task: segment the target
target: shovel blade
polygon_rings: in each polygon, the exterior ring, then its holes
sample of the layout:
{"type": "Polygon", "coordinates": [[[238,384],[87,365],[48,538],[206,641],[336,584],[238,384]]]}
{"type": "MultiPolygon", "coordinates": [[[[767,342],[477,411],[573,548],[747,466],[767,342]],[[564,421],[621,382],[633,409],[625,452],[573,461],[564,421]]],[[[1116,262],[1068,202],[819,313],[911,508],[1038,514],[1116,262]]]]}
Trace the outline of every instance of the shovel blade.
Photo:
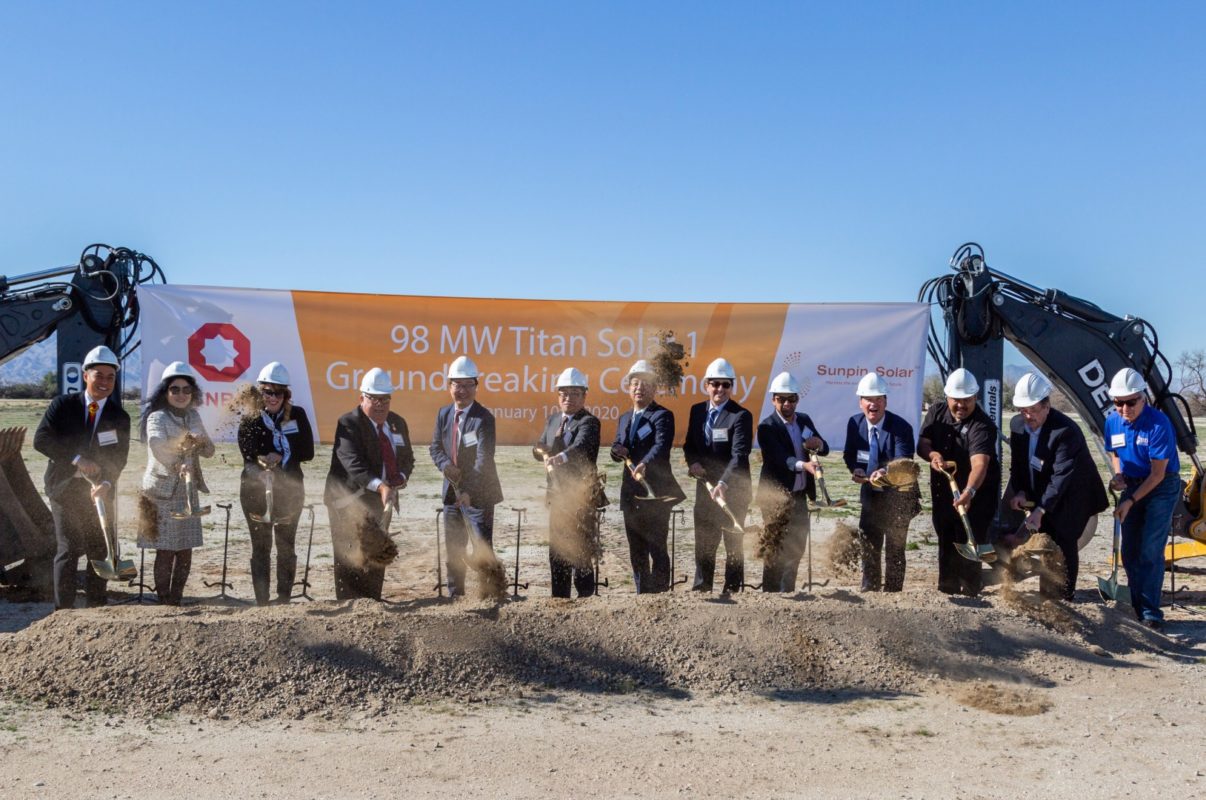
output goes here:
{"type": "Polygon", "coordinates": [[[138,576],[138,569],[133,560],[123,559],[118,562],[118,566],[117,573],[120,580],[127,581],[134,579],[138,576]]]}
{"type": "Polygon", "coordinates": [[[979,563],[981,559],[976,546],[968,543],[955,543],[955,547],[959,555],[968,560],[979,563]]]}
{"type": "Polygon", "coordinates": [[[121,576],[108,559],[94,559],[90,561],[92,568],[97,575],[107,581],[115,581],[122,580],[121,576]]]}
{"type": "Polygon", "coordinates": [[[1116,575],[1113,575],[1108,579],[1098,577],[1098,584],[1099,594],[1104,601],[1111,600],[1117,603],[1131,605],[1131,599],[1129,589],[1126,585],[1119,584],[1116,575]]]}

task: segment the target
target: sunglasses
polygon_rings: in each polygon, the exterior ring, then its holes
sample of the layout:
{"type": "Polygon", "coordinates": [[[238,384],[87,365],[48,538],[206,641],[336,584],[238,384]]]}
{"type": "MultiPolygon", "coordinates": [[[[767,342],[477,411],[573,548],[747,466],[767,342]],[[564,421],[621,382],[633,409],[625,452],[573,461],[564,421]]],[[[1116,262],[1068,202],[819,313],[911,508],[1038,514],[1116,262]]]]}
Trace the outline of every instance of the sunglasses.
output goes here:
{"type": "Polygon", "coordinates": [[[184,395],[188,396],[193,394],[193,387],[185,385],[187,386],[171,386],[167,389],[171,395],[184,395]]]}
{"type": "Polygon", "coordinates": [[[266,397],[280,397],[284,395],[284,391],[275,389],[265,389],[260,390],[261,394],[266,397]]]}
{"type": "Polygon", "coordinates": [[[777,402],[785,404],[793,404],[798,403],[799,398],[798,395],[776,395],[773,399],[777,402]]]}
{"type": "Polygon", "coordinates": [[[1119,399],[1113,400],[1113,405],[1117,408],[1121,408],[1125,407],[1128,408],[1133,407],[1140,402],[1141,398],[1137,397],[1126,399],[1127,400],[1119,399]]]}
{"type": "Polygon", "coordinates": [[[719,388],[728,389],[732,387],[732,381],[725,381],[711,380],[707,382],[711,387],[719,388]]]}

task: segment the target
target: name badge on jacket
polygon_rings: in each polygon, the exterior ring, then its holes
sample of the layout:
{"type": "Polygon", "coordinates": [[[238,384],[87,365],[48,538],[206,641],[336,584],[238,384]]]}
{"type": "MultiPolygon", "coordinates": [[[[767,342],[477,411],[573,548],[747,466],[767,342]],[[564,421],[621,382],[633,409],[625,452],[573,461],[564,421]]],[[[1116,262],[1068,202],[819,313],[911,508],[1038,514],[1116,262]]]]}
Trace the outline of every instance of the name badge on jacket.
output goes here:
{"type": "Polygon", "coordinates": [[[116,430],[108,430],[104,431],[98,431],[97,436],[97,441],[99,445],[104,446],[115,445],[118,441],[118,436],[116,430]]]}
{"type": "Polygon", "coordinates": [[[406,442],[401,434],[393,431],[392,436],[392,440],[395,447],[405,446],[406,442]]]}
{"type": "Polygon", "coordinates": [[[713,443],[727,442],[730,440],[728,428],[716,428],[718,429],[713,429],[712,438],[713,443]]]}
{"type": "MultiPolygon", "coordinates": [[[[643,440],[647,438],[651,434],[652,430],[651,426],[646,425],[639,428],[636,435],[638,440],[643,440]]],[[[727,429],[726,431],[726,438],[727,436],[727,429]]]]}
{"type": "Polygon", "coordinates": [[[1126,440],[1125,433],[1118,433],[1111,436],[1111,449],[1118,449],[1126,447],[1126,440]]]}
{"type": "Polygon", "coordinates": [[[299,429],[298,424],[296,420],[291,420],[280,427],[281,433],[286,434],[297,433],[299,429]]]}
{"type": "Polygon", "coordinates": [[[869,463],[869,450],[861,450],[857,452],[856,457],[856,461],[859,463],[865,464],[869,463]]]}
{"type": "Polygon", "coordinates": [[[1041,471],[1043,467],[1043,460],[1036,456],[1030,458],[1030,468],[1036,471],[1041,471]]]}
{"type": "Polygon", "coordinates": [[[461,444],[466,447],[476,446],[478,443],[478,435],[477,431],[469,431],[464,433],[463,437],[461,440],[461,444]]]}

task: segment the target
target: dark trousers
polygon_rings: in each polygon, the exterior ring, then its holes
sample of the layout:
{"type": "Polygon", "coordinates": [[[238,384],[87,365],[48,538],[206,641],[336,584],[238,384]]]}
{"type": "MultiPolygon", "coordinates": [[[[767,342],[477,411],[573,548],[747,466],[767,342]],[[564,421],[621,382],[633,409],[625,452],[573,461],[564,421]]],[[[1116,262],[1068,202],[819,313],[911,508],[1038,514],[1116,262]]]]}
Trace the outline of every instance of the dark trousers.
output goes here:
{"type": "Polygon", "coordinates": [[[177,550],[156,549],[154,560],[155,591],[162,604],[176,606],[180,605],[183,597],[184,587],[191,570],[192,548],[177,550]]]}
{"type": "Polygon", "coordinates": [[[942,508],[935,507],[932,517],[933,524],[939,541],[938,556],[939,575],[938,580],[938,587],[941,592],[949,594],[961,593],[970,596],[978,595],[983,586],[982,571],[980,562],[966,559],[956,551],[955,543],[967,543],[967,535],[957,511],[950,507],[942,508]]]}
{"type": "Polygon", "coordinates": [[[778,542],[775,552],[766,556],[764,560],[762,587],[763,592],[795,592],[799,565],[807,547],[810,533],[810,521],[807,494],[802,491],[791,495],[781,507],[771,508],[763,505],[763,521],[768,526],[782,526],[783,530],[777,538],[778,542]]]}
{"type": "Polygon", "coordinates": [[[656,501],[647,502],[629,499],[623,507],[624,522],[635,586],[638,594],[664,592],[669,589],[672,569],[667,546],[669,523],[672,507],[668,503],[656,501]]]}
{"type": "Polygon", "coordinates": [[[484,542],[492,548],[492,539],[494,516],[494,505],[487,508],[478,508],[470,506],[444,505],[445,532],[446,576],[449,596],[454,597],[465,595],[466,567],[466,555],[472,527],[484,542]]]}
{"type": "MultiPolygon", "coordinates": [[[[698,493],[693,515],[695,530],[695,552],[696,569],[692,590],[712,592],[716,561],[716,553],[722,539],[726,550],[724,585],[724,591],[740,592],[744,583],[744,567],[743,534],[735,529],[725,512],[710,499],[700,500],[698,493]]],[[[743,521],[746,509],[730,504],[730,508],[739,521],[743,521]]]]}
{"type": "MultiPolygon", "coordinates": [[[[905,555],[909,521],[921,510],[917,493],[891,490],[877,491],[864,486],[861,495],[861,507],[859,531],[862,548],[862,590],[896,592],[902,591],[906,567],[905,555]]],[[[955,521],[962,531],[961,522],[955,521]]]]}
{"type": "Polygon", "coordinates": [[[272,524],[256,522],[247,517],[247,522],[252,548],[250,565],[253,587],[258,605],[265,605],[269,602],[271,555],[274,540],[277,553],[276,579],[278,600],[287,601],[291,597],[297,562],[295,545],[298,517],[294,514],[287,524],[272,524]]]}
{"type": "Polygon", "coordinates": [[[335,591],[337,600],[361,598],[381,599],[385,568],[366,564],[360,548],[360,525],[378,525],[381,515],[358,500],[341,509],[328,504],[332,537],[335,591]]]}
{"type": "Polygon", "coordinates": [[[571,585],[576,589],[580,598],[595,595],[594,551],[595,517],[594,509],[570,503],[553,503],[550,507],[549,555],[551,576],[551,592],[553,597],[567,598],[571,597],[571,585]]]}
{"type": "MultiPolygon", "coordinates": [[[[80,557],[85,556],[89,559],[104,559],[106,555],[106,545],[100,523],[93,506],[86,502],[72,502],[62,503],[52,500],[50,504],[55,528],[56,546],[53,575],[54,581],[55,607],[59,609],[68,609],[74,606],[77,582],[76,574],[80,557]]],[[[89,605],[100,605],[106,602],[106,581],[95,573],[89,562],[85,567],[85,583],[86,599],[89,605]]]]}

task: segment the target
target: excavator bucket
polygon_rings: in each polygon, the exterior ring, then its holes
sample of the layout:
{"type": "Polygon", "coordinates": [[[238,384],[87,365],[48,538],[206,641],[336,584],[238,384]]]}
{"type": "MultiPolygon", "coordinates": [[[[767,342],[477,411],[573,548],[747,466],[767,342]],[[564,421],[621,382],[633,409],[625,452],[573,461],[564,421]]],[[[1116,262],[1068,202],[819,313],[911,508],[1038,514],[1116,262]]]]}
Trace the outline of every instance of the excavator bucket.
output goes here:
{"type": "Polygon", "coordinates": [[[1164,555],[1166,565],[1184,559],[1206,556],[1206,482],[1203,478],[1203,474],[1195,465],[1191,477],[1185,488],[1183,495],[1186,517],[1180,522],[1174,517],[1173,531],[1164,555]],[[1185,541],[1177,541],[1178,537],[1185,537],[1185,541]]]}
{"type": "Polygon", "coordinates": [[[20,454],[26,431],[24,427],[0,429],[0,566],[24,561],[24,565],[7,573],[6,580],[27,586],[50,597],[52,584],[52,563],[55,551],[52,516],[31,478],[20,454]]]}

